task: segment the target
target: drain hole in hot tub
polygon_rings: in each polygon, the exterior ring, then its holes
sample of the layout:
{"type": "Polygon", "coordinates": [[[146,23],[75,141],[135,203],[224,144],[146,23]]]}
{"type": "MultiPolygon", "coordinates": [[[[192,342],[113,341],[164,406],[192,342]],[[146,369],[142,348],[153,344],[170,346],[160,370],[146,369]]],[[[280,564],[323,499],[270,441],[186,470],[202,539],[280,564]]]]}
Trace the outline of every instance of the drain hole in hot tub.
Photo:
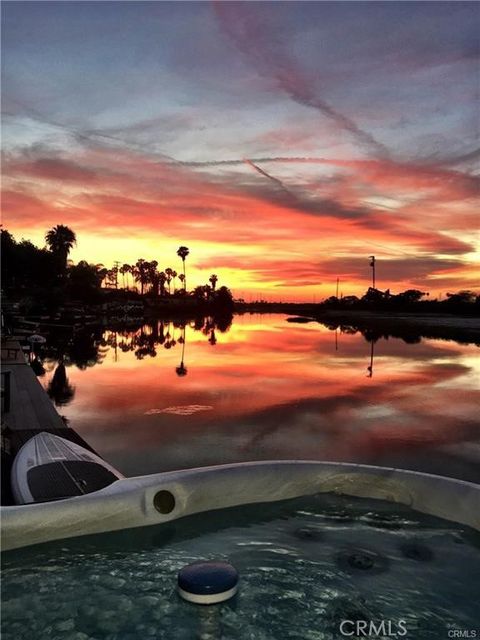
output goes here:
{"type": "Polygon", "coordinates": [[[386,571],[388,568],[388,560],[379,554],[369,550],[358,548],[352,548],[342,551],[337,557],[337,564],[343,569],[349,572],[354,571],[360,573],[380,573],[386,571]]]}
{"type": "Polygon", "coordinates": [[[165,490],[161,490],[156,493],[153,499],[154,506],[157,511],[163,514],[168,514],[172,512],[175,507],[175,499],[173,494],[169,491],[165,490]]]}
{"type": "Polygon", "coordinates": [[[367,570],[372,569],[375,563],[374,559],[371,555],[363,553],[353,553],[348,558],[348,564],[353,568],[361,570],[367,570]]]}

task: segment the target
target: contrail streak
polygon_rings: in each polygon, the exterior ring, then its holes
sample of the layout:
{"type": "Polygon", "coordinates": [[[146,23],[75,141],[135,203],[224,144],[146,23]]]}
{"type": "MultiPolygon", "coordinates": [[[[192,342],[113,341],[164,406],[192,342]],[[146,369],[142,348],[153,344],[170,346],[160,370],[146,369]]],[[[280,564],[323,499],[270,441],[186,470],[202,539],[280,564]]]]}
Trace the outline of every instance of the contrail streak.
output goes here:
{"type": "Polygon", "coordinates": [[[286,163],[304,163],[308,164],[323,163],[328,164],[334,162],[330,159],[325,158],[305,157],[291,157],[276,156],[272,157],[266,157],[254,158],[247,161],[243,159],[209,160],[210,161],[177,161],[182,165],[194,167],[225,166],[231,166],[240,165],[246,162],[255,163],[271,162],[286,163]]]}
{"type": "Polygon", "coordinates": [[[292,195],[291,193],[281,180],[271,175],[264,170],[258,166],[250,159],[245,159],[244,161],[247,165],[251,167],[256,171],[268,179],[273,182],[278,186],[285,192],[290,195],[292,195]]]}
{"type": "Polygon", "coordinates": [[[297,68],[293,61],[286,55],[283,43],[274,41],[258,21],[254,19],[244,8],[244,3],[222,2],[214,1],[213,5],[220,24],[238,49],[253,65],[259,74],[265,77],[274,78],[278,86],[296,102],[305,106],[315,109],[331,120],[342,130],[349,132],[359,144],[368,148],[376,154],[384,157],[390,155],[387,147],[378,141],[369,133],[360,128],[355,122],[340,112],[322,98],[318,97],[312,90],[313,81],[297,68]]]}

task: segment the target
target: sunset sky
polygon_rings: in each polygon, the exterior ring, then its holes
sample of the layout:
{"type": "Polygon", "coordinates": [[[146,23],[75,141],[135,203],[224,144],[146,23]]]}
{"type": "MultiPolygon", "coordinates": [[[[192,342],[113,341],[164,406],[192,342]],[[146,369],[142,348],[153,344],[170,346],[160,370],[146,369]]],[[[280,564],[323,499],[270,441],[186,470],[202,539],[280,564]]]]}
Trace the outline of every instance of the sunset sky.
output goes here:
{"type": "Polygon", "coordinates": [[[377,256],[377,287],[395,292],[412,287],[438,294],[465,288],[478,289],[480,239],[478,219],[479,100],[479,3],[469,2],[337,2],[2,2],[3,225],[18,238],[23,236],[43,247],[45,230],[56,224],[67,224],[77,232],[78,244],[70,257],[112,266],[113,261],[134,262],[140,257],[180,270],[176,250],[181,243],[191,249],[187,264],[190,286],[205,282],[212,271],[239,296],[308,301],[334,294],[337,276],[342,294],[361,294],[371,282],[368,255],[377,256]]]}

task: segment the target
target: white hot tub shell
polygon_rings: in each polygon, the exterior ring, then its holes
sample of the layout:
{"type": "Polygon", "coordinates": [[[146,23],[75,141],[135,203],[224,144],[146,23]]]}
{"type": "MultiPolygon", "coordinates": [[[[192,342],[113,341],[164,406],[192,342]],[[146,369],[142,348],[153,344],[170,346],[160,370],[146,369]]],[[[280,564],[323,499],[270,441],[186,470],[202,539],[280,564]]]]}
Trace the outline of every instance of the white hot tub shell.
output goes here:
{"type": "Polygon", "coordinates": [[[102,490],[82,496],[53,502],[1,507],[2,549],[7,550],[59,539],[159,524],[197,513],[248,504],[275,501],[326,492],[359,497],[380,499],[406,505],[417,511],[453,521],[480,530],[480,485],[444,477],[398,469],[346,463],[299,461],[267,461],[214,466],[121,479],[102,490]]]}

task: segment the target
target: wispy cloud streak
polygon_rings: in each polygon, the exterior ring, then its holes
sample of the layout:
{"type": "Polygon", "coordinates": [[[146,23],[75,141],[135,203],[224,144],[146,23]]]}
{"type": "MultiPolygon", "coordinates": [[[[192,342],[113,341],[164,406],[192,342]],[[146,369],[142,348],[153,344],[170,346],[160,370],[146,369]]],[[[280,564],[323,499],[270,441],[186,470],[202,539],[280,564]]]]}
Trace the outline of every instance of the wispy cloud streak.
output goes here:
{"type": "Polygon", "coordinates": [[[48,117],[33,107],[19,100],[10,97],[9,100],[12,104],[10,109],[2,109],[2,117],[16,118],[23,116],[28,118],[37,123],[55,128],[65,133],[78,143],[86,147],[113,146],[118,147],[119,145],[124,148],[148,153],[173,163],[177,162],[174,158],[163,153],[154,152],[149,149],[145,149],[145,145],[138,145],[115,132],[121,132],[126,130],[122,128],[113,129],[115,134],[109,133],[109,129],[102,130],[98,129],[85,129],[64,123],[54,118],[48,117]]]}
{"type": "Polygon", "coordinates": [[[386,146],[380,142],[372,135],[357,125],[353,120],[342,113],[323,98],[317,95],[314,89],[314,79],[307,76],[286,53],[282,42],[276,41],[253,13],[250,6],[247,10],[245,3],[215,1],[213,5],[221,26],[241,53],[252,62],[259,74],[265,77],[274,79],[277,85],[293,100],[298,103],[316,110],[331,120],[340,129],[350,133],[357,142],[375,155],[388,156],[389,152],[386,146]]]}
{"type": "Polygon", "coordinates": [[[252,161],[248,159],[243,160],[247,165],[251,167],[260,174],[268,179],[274,183],[279,187],[286,193],[289,195],[293,195],[291,193],[281,180],[271,175],[261,168],[252,161]]]}
{"type": "MultiPolygon", "coordinates": [[[[405,163],[387,159],[346,159],[315,157],[299,157],[273,156],[266,157],[251,158],[250,162],[256,165],[261,163],[310,164],[330,165],[341,168],[352,169],[363,172],[363,176],[369,176],[377,181],[389,182],[393,185],[400,181],[406,182],[411,180],[415,183],[416,187],[429,185],[439,188],[458,186],[461,197],[471,197],[479,194],[480,182],[479,177],[448,168],[449,164],[456,164],[449,161],[432,163],[416,162],[405,163]]],[[[244,159],[228,159],[224,160],[198,161],[179,161],[182,165],[193,168],[238,166],[244,163],[244,159]]]]}

